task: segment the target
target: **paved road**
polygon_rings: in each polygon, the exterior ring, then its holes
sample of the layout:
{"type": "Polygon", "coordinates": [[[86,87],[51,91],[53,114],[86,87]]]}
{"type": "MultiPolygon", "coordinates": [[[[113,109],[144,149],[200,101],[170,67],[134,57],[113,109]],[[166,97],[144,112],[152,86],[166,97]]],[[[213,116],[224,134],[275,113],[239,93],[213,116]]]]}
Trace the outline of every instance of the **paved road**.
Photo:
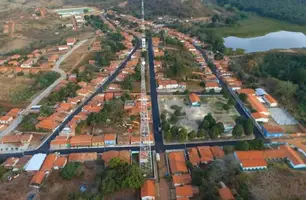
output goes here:
{"type": "Polygon", "coordinates": [[[60,77],[52,84],[41,93],[34,99],[32,101],[22,112],[7,128],[0,133],[0,136],[3,136],[8,134],[17,128],[18,125],[22,122],[23,116],[27,115],[29,112],[32,106],[36,105],[44,98],[49,95],[53,88],[66,78],[66,73],[62,70],[59,68],[62,62],[70,55],[79,47],[84,44],[87,40],[86,38],[85,40],[81,41],[78,43],[58,60],[52,69],[52,71],[58,72],[60,75],[60,77]]]}

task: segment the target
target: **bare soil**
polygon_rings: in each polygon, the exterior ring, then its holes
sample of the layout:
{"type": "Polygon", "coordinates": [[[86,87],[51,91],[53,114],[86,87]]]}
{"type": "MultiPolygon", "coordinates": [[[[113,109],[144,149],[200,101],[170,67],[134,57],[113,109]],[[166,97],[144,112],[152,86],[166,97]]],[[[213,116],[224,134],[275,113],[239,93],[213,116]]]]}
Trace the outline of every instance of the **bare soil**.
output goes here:
{"type": "Polygon", "coordinates": [[[248,185],[253,196],[258,200],[280,200],[301,199],[306,199],[306,194],[305,190],[306,182],[306,171],[299,171],[290,169],[284,162],[276,163],[274,162],[272,167],[269,167],[268,170],[260,172],[252,172],[249,174],[250,178],[248,182],[248,185]]]}
{"type": "Polygon", "coordinates": [[[30,182],[33,175],[24,173],[15,179],[11,181],[6,181],[1,183],[0,186],[0,195],[1,199],[6,200],[12,199],[17,200],[24,200],[28,193],[34,189],[27,186],[30,182]]]}

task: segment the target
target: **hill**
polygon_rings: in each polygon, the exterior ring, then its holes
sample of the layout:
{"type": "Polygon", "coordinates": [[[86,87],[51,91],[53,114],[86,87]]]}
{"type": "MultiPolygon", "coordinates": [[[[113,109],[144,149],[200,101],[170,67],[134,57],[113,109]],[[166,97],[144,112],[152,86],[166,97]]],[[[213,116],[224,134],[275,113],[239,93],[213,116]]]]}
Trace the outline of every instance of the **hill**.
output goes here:
{"type": "MultiPolygon", "coordinates": [[[[208,8],[199,0],[184,0],[186,1],[178,0],[151,0],[145,2],[146,17],[149,19],[151,18],[164,16],[165,15],[177,17],[181,18],[194,17],[207,16],[213,13],[212,12],[209,8],[208,8]]],[[[141,15],[141,11],[140,7],[141,3],[141,0],[130,0],[127,5],[127,10],[132,13],[136,16],[140,16],[141,15]]]]}

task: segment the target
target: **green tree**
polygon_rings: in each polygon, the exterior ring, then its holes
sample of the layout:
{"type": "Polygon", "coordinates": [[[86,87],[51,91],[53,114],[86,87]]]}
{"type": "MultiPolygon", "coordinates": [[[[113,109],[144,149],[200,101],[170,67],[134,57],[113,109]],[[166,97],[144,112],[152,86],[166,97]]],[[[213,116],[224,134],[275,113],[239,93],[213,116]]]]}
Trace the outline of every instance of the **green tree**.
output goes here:
{"type": "Polygon", "coordinates": [[[178,134],[179,128],[176,126],[172,126],[170,130],[173,136],[179,135],[178,134]]]}
{"type": "Polygon", "coordinates": [[[236,103],[235,99],[231,97],[231,98],[228,99],[228,104],[231,105],[231,106],[236,104],[236,103]]]}
{"type": "Polygon", "coordinates": [[[186,129],[185,128],[181,128],[179,131],[179,136],[178,134],[179,141],[183,142],[187,141],[188,137],[188,133],[186,129]]]}
{"type": "Polygon", "coordinates": [[[240,100],[244,103],[246,103],[248,96],[247,98],[247,94],[243,93],[240,93],[238,96],[240,100]]]}
{"type": "Polygon", "coordinates": [[[60,172],[60,174],[63,179],[70,180],[74,177],[79,176],[81,175],[82,171],[81,172],[81,167],[80,163],[75,162],[73,163],[68,163],[60,172]]]}
{"type": "Polygon", "coordinates": [[[198,129],[208,129],[210,126],[210,124],[208,120],[203,120],[199,125],[198,129]]]}
{"type": "Polygon", "coordinates": [[[244,134],[244,130],[242,125],[238,124],[236,125],[235,126],[232,132],[232,135],[238,138],[242,136],[244,134]]]}
{"type": "Polygon", "coordinates": [[[218,122],[216,125],[219,129],[220,133],[224,133],[225,130],[224,125],[222,122],[218,122]]]}
{"type": "Polygon", "coordinates": [[[188,133],[188,138],[190,139],[194,139],[197,135],[196,131],[193,130],[188,133]]]}
{"type": "Polygon", "coordinates": [[[169,142],[172,140],[172,132],[169,130],[165,132],[165,139],[168,143],[169,142]]]}
{"type": "Polygon", "coordinates": [[[202,81],[202,83],[201,81],[199,85],[204,88],[205,88],[206,85],[204,81],[202,81]]]}
{"type": "Polygon", "coordinates": [[[252,119],[248,118],[250,119],[245,120],[244,125],[243,123],[244,127],[244,131],[245,135],[249,135],[253,134],[254,129],[254,125],[252,119]]]}
{"type": "Polygon", "coordinates": [[[221,134],[220,131],[219,127],[216,125],[214,126],[213,126],[210,132],[210,138],[212,139],[214,139],[219,138],[217,137],[221,134]]]}
{"type": "Polygon", "coordinates": [[[228,104],[223,104],[223,109],[225,110],[229,110],[230,109],[230,105],[228,104]]]}
{"type": "Polygon", "coordinates": [[[206,139],[210,138],[208,136],[208,133],[203,129],[199,129],[197,135],[198,138],[202,138],[206,139]]]}
{"type": "Polygon", "coordinates": [[[245,151],[249,150],[249,143],[246,141],[240,141],[236,144],[235,149],[238,150],[245,151]]]}
{"type": "Polygon", "coordinates": [[[204,118],[205,121],[206,119],[209,123],[209,126],[212,127],[216,124],[216,120],[212,117],[211,113],[208,113],[204,118]]]}

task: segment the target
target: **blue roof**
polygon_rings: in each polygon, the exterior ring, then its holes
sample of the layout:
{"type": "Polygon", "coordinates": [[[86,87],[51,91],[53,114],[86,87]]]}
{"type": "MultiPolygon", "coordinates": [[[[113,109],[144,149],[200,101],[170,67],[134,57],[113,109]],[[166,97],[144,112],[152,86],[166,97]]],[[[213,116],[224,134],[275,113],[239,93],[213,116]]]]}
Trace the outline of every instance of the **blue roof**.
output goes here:
{"type": "Polygon", "coordinates": [[[255,91],[257,96],[261,96],[267,94],[267,93],[264,89],[260,88],[259,88],[255,89],[255,91]]]}

